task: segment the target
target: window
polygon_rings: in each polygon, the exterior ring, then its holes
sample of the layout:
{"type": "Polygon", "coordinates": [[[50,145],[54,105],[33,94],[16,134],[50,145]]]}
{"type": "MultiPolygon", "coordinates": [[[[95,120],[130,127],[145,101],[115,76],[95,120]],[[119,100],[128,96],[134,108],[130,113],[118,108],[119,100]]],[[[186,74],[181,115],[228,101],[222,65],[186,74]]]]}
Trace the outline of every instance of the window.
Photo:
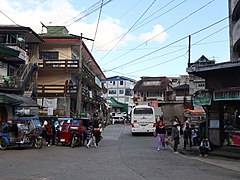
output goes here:
{"type": "Polygon", "coordinates": [[[46,60],[44,59],[48,60],[47,59],[53,60],[54,59],[59,59],[59,52],[51,52],[41,51],[39,55],[39,59],[41,59],[46,60]]]}
{"type": "Polygon", "coordinates": [[[120,85],[123,85],[123,81],[120,81],[120,85]]]}
{"type": "Polygon", "coordinates": [[[113,85],[115,85],[115,81],[113,81],[113,85]]]}
{"type": "Polygon", "coordinates": [[[122,90],[119,90],[119,94],[124,94],[124,90],[120,89],[122,90]]]}
{"type": "Polygon", "coordinates": [[[109,94],[116,94],[116,90],[109,90],[109,94]]]}

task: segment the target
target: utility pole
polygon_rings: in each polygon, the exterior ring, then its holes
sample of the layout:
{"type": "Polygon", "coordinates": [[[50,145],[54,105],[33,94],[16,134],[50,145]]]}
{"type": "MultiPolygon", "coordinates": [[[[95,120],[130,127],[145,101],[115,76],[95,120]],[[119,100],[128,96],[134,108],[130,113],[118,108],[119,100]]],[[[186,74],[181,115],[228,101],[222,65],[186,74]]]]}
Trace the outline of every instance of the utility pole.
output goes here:
{"type": "Polygon", "coordinates": [[[76,104],[76,116],[79,117],[81,116],[82,104],[82,79],[83,77],[82,78],[83,72],[83,55],[82,51],[83,47],[83,43],[82,40],[85,39],[89,40],[94,41],[93,39],[85,38],[81,35],[83,34],[81,32],[80,39],[80,49],[79,54],[78,71],[78,84],[76,104]]]}
{"type": "Polygon", "coordinates": [[[189,41],[188,54],[188,69],[190,67],[191,57],[190,58],[191,52],[191,35],[189,35],[189,41]]]}

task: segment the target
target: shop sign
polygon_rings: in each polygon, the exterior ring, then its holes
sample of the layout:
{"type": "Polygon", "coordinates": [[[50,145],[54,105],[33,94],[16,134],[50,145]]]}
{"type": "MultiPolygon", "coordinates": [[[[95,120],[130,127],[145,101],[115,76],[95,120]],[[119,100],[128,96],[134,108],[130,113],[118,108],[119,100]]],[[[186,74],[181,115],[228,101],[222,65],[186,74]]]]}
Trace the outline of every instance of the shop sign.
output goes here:
{"type": "Polygon", "coordinates": [[[219,120],[212,120],[211,118],[210,123],[210,128],[219,128],[219,120]]]}
{"type": "Polygon", "coordinates": [[[240,91],[238,90],[232,90],[227,91],[215,91],[214,94],[214,101],[227,100],[240,100],[240,91]]]}
{"type": "Polygon", "coordinates": [[[210,91],[204,90],[200,90],[194,93],[192,99],[193,97],[193,105],[195,106],[199,105],[198,106],[210,105],[211,103],[212,97],[212,93],[210,91]]]}
{"type": "Polygon", "coordinates": [[[25,115],[38,115],[39,111],[39,109],[35,107],[15,107],[15,115],[22,115],[20,116],[25,115]]]}

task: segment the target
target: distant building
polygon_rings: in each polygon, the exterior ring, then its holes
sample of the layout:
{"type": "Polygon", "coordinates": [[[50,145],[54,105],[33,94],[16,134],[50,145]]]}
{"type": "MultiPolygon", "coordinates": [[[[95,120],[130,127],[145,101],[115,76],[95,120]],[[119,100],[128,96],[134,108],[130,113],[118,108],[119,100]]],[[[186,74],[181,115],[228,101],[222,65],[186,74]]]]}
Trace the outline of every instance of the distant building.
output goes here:
{"type": "Polygon", "coordinates": [[[103,95],[106,99],[110,99],[113,98],[119,102],[123,103],[128,104],[130,113],[131,108],[134,104],[133,103],[133,89],[136,83],[137,82],[133,79],[127,77],[121,76],[111,76],[113,77],[108,77],[104,82],[103,80],[104,85],[107,89],[107,93],[103,95]]]}

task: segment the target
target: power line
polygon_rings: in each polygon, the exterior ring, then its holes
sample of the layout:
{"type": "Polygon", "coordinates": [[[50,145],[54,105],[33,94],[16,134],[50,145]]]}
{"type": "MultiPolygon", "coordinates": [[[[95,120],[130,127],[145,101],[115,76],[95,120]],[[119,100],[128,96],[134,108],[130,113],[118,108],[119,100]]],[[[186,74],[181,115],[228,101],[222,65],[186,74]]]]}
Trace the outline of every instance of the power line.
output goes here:
{"type": "MultiPolygon", "coordinates": [[[[180,20],[175,23],[169,27],[167,28],[163,31],[157,34],[151,38],[144,42],[134,48],[133,48],[127,52],[122,55],[119,56],[108,62],[107,61],[107,64],[116,60],[120,58],[121,57],[122,57],[136,49],[141,46],[153,39],[158,36],[165,32],[174,27],[181,22],[192,16],[192,15],[196,13],[207,6],[214,1],[216,0],[212,0],[203,6],[194,11],[180,20]]],[[[104,64],[102,65],[106,65],[106,63],[104,64]]]]}
{"type": "Polygon", "coordinates": [[[16,25],[19,26],[21,25],[19,25],[13,20],[3,12],[0,10],[1,13],[11,21],[16,25]]]}
{"type": "MultiPolygon", "coordinates": [[[[153,13],[142,21],[140,23],[136,24],[136,25],[140,24],[150,17],[157,12],[158,12],[163,9],[169,5],[176,0],[172,0],[172,1],[162,7],[153,13]]],[[[121,35],[110,41],[104,44],[98,46],[97,48],[100,48],[112,42],[113,42],[118,39],[122,37],[124,34],[121,35]]],[[[132,32],[136,30],[137,29],[139,28],[134,28],[136,29],[133,29],[129,32],[132,32]]],[[[172,9],[173,11],[173,7],[170,11],[169,9],[169,13],[172,9]]],[[[164,12],[162,15],[165,14],[164,12]]],[[[184,0],[186,1],[188,0],[184,0]]],[[[146,25],[145,23],[144,25],[146,25]]]]}
{"type": "Polygon", "coordinates": [[[150,5],[144,12],[137,20],[130,28],[129,30],[128,28],[128,30],[120,39],[108,52],[99,62],[101,62],[101,60],[105,58],[114,48],[118,45],[129,32],[137,23],[148,11],[153,5],[156,1],[157,0],[153,0],[153,1],[150,5]]]}
{"type": "Polygon", "coordinates": [[[103,4],[103,0],[102,1],[101,6],[98,18],[96,29],[94,36],[93,40],[94,38],[94,40],[92,44],[91,53],[92,51],[94,46],[94,42],[96,38],[98,27],[100,20],[102,10],[103,4]]]}
{"type": "Polygon", "coordinates": [[[98,10],[100,7],[101,9],[101,6],[104,6],[114,0],[107,0],[106,2],[102,2],[104,3],[99,7],[98,7],[94,9],[89,12],[88,12],[81,17],[78,18],[71,23],[67,24],[66,27],[71,25],[82,19],[87,16],[98,10]]]}
{"type": "MultiPolygon", "coordinates": [[[[177,59],[185,55],[186,53],[183,55],[181,55],[171,59],[167,61],[161,62],[163,63],[156,64],[152,66],[146,68],[146,67],[142,69],[128,73],[130,74],[145,70],[150,69],[157,66],[164,64],[177,59]]],[[[206,39],[216,34],[224,29],[228,27],[229,26],[226,26],[214,32],[198,41],[192,45],[190,46],[193,46],[206,39]]],[[[181,48],[180,50],[182,50],[181,48]]]]}
{"type": "MultiPolygon", "coordinates": [[[[128,62],[116,67],[109,70],[107,71],[111,71],[117,69],[121,67],[123,67],[132,63],[133,62],[138,61],[138,60],[150,55],[155,53],[172,45],[185,39],[189,37],[189,35],[186,36],[175,41],[167,45],[156,50],[144,55],[129,62],[128,62]]],[[[229,18],[229,17],[230,16],[226,17],[210,25],[195,32],[191,34],[190,35],[192,36],[201,32],[221,22],[229,18]]]]}

